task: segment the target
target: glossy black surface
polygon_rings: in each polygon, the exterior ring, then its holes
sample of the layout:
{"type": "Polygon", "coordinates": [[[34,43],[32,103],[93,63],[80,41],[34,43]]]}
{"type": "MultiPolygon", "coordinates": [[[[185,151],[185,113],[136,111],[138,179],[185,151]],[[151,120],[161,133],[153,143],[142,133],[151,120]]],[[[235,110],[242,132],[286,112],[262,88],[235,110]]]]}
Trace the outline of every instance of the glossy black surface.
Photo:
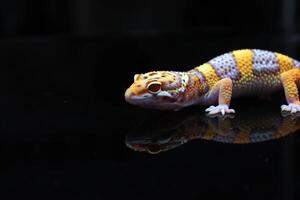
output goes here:
{"type": "MultiPolygon", "coordinates": [[[[125,136],[136,126],[144,123],[144,130],[149,129],[144,121],[158,118],[178,115],[182,117],[187,112],[204,112],[204,107],[191,107],[179,112],[163,112],[134,107],[124,101],[123,93],[132,80],[132,72],[137,71],[142,63],[136,64],[136,58],[143,56],[133,54],[150,45],[166,49],[168,53],[156,52],[157,63],[176,67],[185,69],[214,55],[215,50],[211,49],[211,53],[199,51],[192,62],[190,54],[198,49],[197,37],[178,36],[176,39],[152,37],[151,42],[146,38],[124,40],[116,39],[92,39],[94,40],[77,39],[71,44],[65,44],[71,38],[67,37],[48,41],[44,37],[42,44],[48,46],[47,51],[40,47],[34,47],[35,52],[39,52],[38,58],[25,48],[21,51],[30,61],[30,65],[21,64],[26,60],[20,58],[11,60],[18,70],[7,68],[2,74],[4,83],[1,104],[1,163],[2,174],[1,179],[3,194],[8,195],[14,199],[24,196],[39,199],[69,199],[110,199],[131,197],[131,199],[176,198],[196,199],[205,196],[216,198],[221,196],[251,199],[261,198],[288,199],[297,199],[299,175],[297,171],[298,161],[297,155],[299,139],[297,133],[281,139],[257,144],[245,145],[231,145],[205,141],[194,140],[181,147],[155,156],[133,151],[125,146],[125,136]],[[119,74],[112,68],[116,66],[134,66],[127,73],[119,67],[119,74]],[[93,47],[96,43],[101,47],[115,45],[111,50],[100,51],[93,47]],[[177,38],[190,42],[189,49],[182,50],[184,45],[177,38]],[[141,48],[134,47],[130,41],[141,41],[141,48]],[[70,54],[83,49],[87,52],[79,56],[70,54]],[[169,39],[176,47],[170,47],[165,44],[169,39]],[[56,52],[65,45],[69,51],[56,52]],[[44,69],[38,73],[42,64],[44,69]],[[115,55],[121,59],[114,59],[115,55]],[[59,63],[64,59],[64,64],[59,63]]],[[[255,104],[257,109],[264,109],[259,100],[235,100],[232,104],[237,110],[241,107],[255,104]]],[[[284,101],[283,94],[279,93],[272,98],[278,113],[280,106],[284,101]]],[[[33,45],[34,41],[28,40],[29,46],[33,45]]],[[[248,115],[256,115],[255,109],[248,115]]],[[[3,47],[2,52],[10,52],[3,47]]],[[[225,44],[220,41],[220,47],[225,44]]],[[[156,60],[152,57],[147,60],[156,60]]],[[[274,39],[274,43],[279,41],[274,39]]]]}
{"type": "MultiPolygon", "coordinates": [[[[147,197],[146,199],[154,198],[159,195],[164,198],[170,197],[194,199],[206,196],[213,198],[217,198],[221,195],[226,197],[237,198],[256,199],[272,197],[275,199],[293,199],[298,195],[297,190],[298,173],[297,170],[298,163],[297,155],[299,139],[296,131],[295,133],[283,138],[258,143],[248,144],[226,144],[208,140],[195,139],[190,141],[179,147],[153,155],[143,152],[134,151],[126,147],[122,144],[117,145],[114,151],[114,155],[113,167],[114,175],[118,181],[114,187],[119,189],[127,195],[135,199],[147,197]]],[[[152,113],[141,111],[136,113],[140,114],[143,113],[140,120],[131,121],[136,128],[140,128],[140,124],[144,125],[149,123],[149,128],[146,126],[140,131],[141,135],[136,132],[134,136],[142,138],[143,133],[149,129],[154,130],[150,120],[162,118],[165,122],[168,114],[158,113],[152,113]]],[[[174,114],[181,118],[185,115],[189,116],[200,108],[192,108],[188,110],[174,114]]],[[[243,101],[240,106],[237,106],[236,110],[253,103],[248,101],[243,101]]],[[[256,109],[264,109],[264,107],[258,105],[256,109]]],[[[132,128],[126,133],[131,134],[132,128]]],[[[112,139],[115,141],[122,136],[112,139]]],[[[254,111],[248,115],[255,115],[254,111]]],[[[158,131],[156,139],[160,137],[158,131]]],[[[159,127],[167,127],[162,125],[159,127]]]]}
{"type": "MultiPolygon", "coordinates": [[[[154,70],[188,70],[218,55],[234,49],[247,48],[259,48],[281,52],[299,59],[299,4],[292,0],[282,1],[266,1],[256,0],[249,2],[175,0],[155,1],[111,1],[77,0],[27,1],[12,0],[0,2],[0,167],[1,199],[140,199],[275,199],[299,199],[299,139],[298,132],[279,139],[259,143],[240,145],[226,144],[203,140],[193,140],[177,148],[154,155],[133,151],[125,145],[126,136],[138,128],[144,131],[151,130],[153,123],[160,123],[160,118],[167,121],[168,117],[177,120],[198,112],[203,116],[205,107],[196,106],[185,109],[179,112],[164,112],[140,108],[127,104],[124,100],[125,89],[132,83],[134,74],[154,70]]],[[[267,103],[279,115],[280,105],[285,103],[283,93],[279,92],[268,101],[252,99],[233,100],[232,107],[238,111],[251,106],[250,116],[255,118],[258,109],[264,110],[267,103]]],[[[164,123],[157,126],[164,127],[164,123]]]]}
{"type": "Polygon", "coordinates": [[[278,112],[278,108],[269,101],[261,101],[259,107],[254,105],[248,104],[244,105],[241,100],[236,114],[231,114],[223,115],[219,114],[211,116],[203,113],[198,110],[192,109],[183,113],[174,113],[171,115],[161,115],[158,117],[152,117],[137,125],[135,129],[130,130],[125,139],[126,146],[134,151],[145,152],[152,154],[156,154],[171,150],[187,143],[193,140],[207,140],[213,142],[217,142],[231,144],[249,144],[269,141],[288,136],[300,130],[300,113],[292,114],[288,112],[278,112]],[[256,114],[251,114],[254,110],[256,114]]]}

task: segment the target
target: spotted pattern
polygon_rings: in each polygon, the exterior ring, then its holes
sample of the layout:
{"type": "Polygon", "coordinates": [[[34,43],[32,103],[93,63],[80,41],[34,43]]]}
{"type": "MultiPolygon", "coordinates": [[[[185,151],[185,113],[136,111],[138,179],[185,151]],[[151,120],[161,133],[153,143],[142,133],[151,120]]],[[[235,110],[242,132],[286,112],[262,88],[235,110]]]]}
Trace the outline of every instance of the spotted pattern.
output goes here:
{"type": "Polygon", "coordinates": [[[212,88],[216,82],[222,79],[226,78],[230,78],[233,82],[233,86],[234,90],[233,95],[238,96],[244,94],[251,94],[258,93],[271,92],[278,89],[281,85],[280,78],[280,61],[277,61],[277,57],[276,54],[271,52],[257,49],[251,50],[247,49],[243,49],[224,54],[215,58],[211,60],[207,63],[196,68],[199,72],[200,71],[208,82],[209,88],[212,88]]]}
{"type": "Polygon", "coordinates": [[[277,65],[276,71],[273,64],[273,69],[268,69],[270,65],[268,65],[269,62],[263,60],[271,60],[276,61],[276,54],[270,55],[268,51],[256,50],[245,49],[243,50],[239,50],[233,51],[233,54],[237,63],[237,65],[241,74],[241,79],[233,82],[233,96],[238,96],[246,94],[250,95],[253,94],[261,94],[270,93],[275,90],[277,90],[282,87],[280,80],[279,68],[279,64],[275,62],[274,64],[277,65]],[[262,53],[266,53],[267,59],[260,58],[258,55],[262,55],[262,53]]]}
{"type": "Polygon", "coordinates": [[[256,75],[264,74],[268,74],[272,73],[274,74],[278,72],[279,72],[279,65],[277,61],[276,55],[272,52],[263,50],[255,49],[252,50],[254,55],[253,58],[253,73],[256,75]]]}
{"type": "Polygon", "coordinates": [[[209,64],[213,66],[217,73],[220,78],[230,78],[233,80],[237,80],[240,78],[240,74],[237,67],[235,60],[232,54],[233,53],[226,53],[213,59],[208,62],[209,64]]]}
{"type": "Polygon", "coordinates": [[[161,89],[164,91],[171,91],[176,93],[177,90],[177,93],[182,86],[182,80],[178,78],[178,72],[168,71],[152,71],[144,74],[136,74],[134,77],[134,83],[128,89],[128,90],[132,95],[141,96],[145,96],[148,92],[148,88],[147,90],[148,85],[152,82],[158,81],[162,84],[161,89]]]}
{"type": "Polygon", "coordinates": [[[181,82],[181,86],[179,88],[178,87],[176,91],[177,93],[180,92],[184,92],[186,88],[189,81],[189,77],[187,73],[179,72],[179,74],[181,82]]]}
{"type": "Polygon", "coordinates": [[[270,129],[269,132],[258,131],[250,129],[246,132],[236,132],[238,133],[233,132],[229,134],[224,136],[225,135],[218,134],[212,139],[215,141],[225,143],[234,143],[238,144],[249,143],[255,143],[269,140],[273,139],[274,133],[276,133],[276,129],[270,129]]]}
{"type": "MultiPolygon", "coordinates": [[[[231,96],[230,90],[224,86],[222,80],[230,78],[232,82],[232,97],[243,95],[260,94],[265,94],[273,92],[284,87],[288,102],[298,101],[298,96],[297,83],[300,82],[300,62],[282,54],[258,49],[243,49],[227,53],[212,59],[208,62],[203,64],[188,72],[162,71],[154,71],[143,74],[138,74],[134,76],[134,83],[126,90],[126,95],[143,96],[147,95],[149,83],[156,81],[160,82],[162,94],[167,94],[174,95],[178,99],[184,96],[192,96],[196,98],[188,98],[192,103],[184,102],[184,106],[196,103],[207,104],[212,104],[216,94],[223,94],[218,97],[231,96]],[[219,93],[220,85],[225,88],[228,93],[219,93]],[[196,85],[195,90],[191,90],[190,84],[196,85]],[[191,91],[198,95],[186,95],[191,91]]],[[[244,137],[244,133],[237,137],[244,141],[250,138],[244,137]]]]}
{"type": "Polygon", "coordinates": [[[200,93],[203,94],[207,93],[208,92],[208,88],[207,81],[202,73],[196,69],[192,69],[194,70],[190,70],[189,73],[191,73],[193,78],[194,78],[195,83],[196,82],[198,82],[198,88],[200,93]]]}
{"type": "Polygon", "coordinates": [[[274,133],[276,133],[276,129],[271,129],[269,130],[262,131],[252,130],[254,131],[250,133],[250,139],[252,143],[268,140],[271,140],[273,137],[274,133]]]}
{"type": "Polygon", "coordinates": [[[232,54],[233,54],[239,70],[241,75],[241,81],[247,82],[253,79],[252,65],[253,55],[252,51],[248,49],[243,49],[245,50],[237,50],[232,52],[232,54]]]}
{"type": "Polygon", "coordinates": [[[220,134],[218,134],[212,139],[215,141],[225,143],[234,143],[235,137],[237,135],[233,134],[230,134],[225,136],[220,134]]]}

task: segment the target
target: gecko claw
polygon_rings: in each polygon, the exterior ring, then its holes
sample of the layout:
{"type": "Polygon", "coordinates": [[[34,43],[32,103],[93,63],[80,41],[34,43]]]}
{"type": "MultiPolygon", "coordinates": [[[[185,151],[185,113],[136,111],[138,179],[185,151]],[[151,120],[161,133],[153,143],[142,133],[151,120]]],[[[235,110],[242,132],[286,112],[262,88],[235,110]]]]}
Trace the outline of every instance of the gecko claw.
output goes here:
{"type": "Polygon", "coordinates": [[[283,111],[288,112],[293,114],[296,113],[300,111],[300,104],[296,103],[291,103],[287,105],[282,105],[281,107],[281,111],[283,112],[285,112],[283,111]]]}
{"type": "Polygon", "coordinates": [[[234,109],[230,109],[229,110],[228,105],[220,105],[216,106],[211,106],[204,111],[208,112],[208,115],[214,115],[220,113],[223,115],[224,115],[228,113],[235,113],[235,110],[234,109]]]}

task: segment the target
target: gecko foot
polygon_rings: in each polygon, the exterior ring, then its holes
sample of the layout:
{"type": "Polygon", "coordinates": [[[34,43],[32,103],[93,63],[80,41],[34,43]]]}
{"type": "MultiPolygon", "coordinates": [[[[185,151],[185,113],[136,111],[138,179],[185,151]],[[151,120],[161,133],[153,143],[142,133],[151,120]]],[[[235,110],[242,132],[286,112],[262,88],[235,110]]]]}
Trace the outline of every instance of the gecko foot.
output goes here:
{"type": "Polygon", "coordinates": [[[291,113],[295,113],[300,111],[300,104],[298,103],[291,103],[287,105],[282,105],[281,107],[281,111],[286,111],[291,113]]]}
{"type": "Polygon", "coordinates": [[[225,113],[235,113],[234,109],[229,109],[228,105],[220,105],[216,106],[211,106],[204,111],[208,112],[208,115],[213,115],[218,113],[222,113],[220,114],[225,115],[225,113]]]}

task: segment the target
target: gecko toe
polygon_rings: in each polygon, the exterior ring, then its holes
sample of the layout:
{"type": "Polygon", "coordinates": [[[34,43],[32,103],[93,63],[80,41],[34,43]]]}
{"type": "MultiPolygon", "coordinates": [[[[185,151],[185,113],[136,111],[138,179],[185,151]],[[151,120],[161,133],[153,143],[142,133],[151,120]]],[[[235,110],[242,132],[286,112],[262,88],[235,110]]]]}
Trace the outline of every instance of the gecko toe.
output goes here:
{"type": "Polygon", "coordinates": [[[299,112],[300,110],[300,104],[296,103],[291,103],[287,105],[282,105],[281,108],[282,112],[283,111],[289,112],[293,114],[299,112]]]}
{"type": "Polygon", "coordinates": [[[209,112],[208,115],[214,115],[220,113],[222,115],[224,115],[228,113],[235,113],[234,109],[229,109],[227,105],[220,105],[216,106],[211,106],[204,111],[209,112]]]}
{"type": "Polygon", "coordinates": [[[227,113],[235,113],[235,110],[233,109],[228,109],[227,113]]]}
{"type": "Polygon", "coordinates": [[[297,109],[293,108],[292,107],[291,113],[296,113],[297,111],[297,109]]]}
{"type": "Polygon", "coordinates": [[[286,105],[282,105],[281,108],[282,112],[283,111],[287,110],[288,106],[286,105]]]}
{"type": "Polygon", "coordinates": [[[225,111],[226,110],[222,109],[221,110],[222,115],[225,115],[225,111]]]}
{"type": "Polygon", "coordinates": [[[204,111],[209,112],[215,109],[215,106],[211,106],[204,111]]]}
{"type": "Polygon", "coordinates": [[[207,114],[212,115],[219,113],[221,112],[217,109],[213,109],[215,110],[212,110],[207,114]]]}

